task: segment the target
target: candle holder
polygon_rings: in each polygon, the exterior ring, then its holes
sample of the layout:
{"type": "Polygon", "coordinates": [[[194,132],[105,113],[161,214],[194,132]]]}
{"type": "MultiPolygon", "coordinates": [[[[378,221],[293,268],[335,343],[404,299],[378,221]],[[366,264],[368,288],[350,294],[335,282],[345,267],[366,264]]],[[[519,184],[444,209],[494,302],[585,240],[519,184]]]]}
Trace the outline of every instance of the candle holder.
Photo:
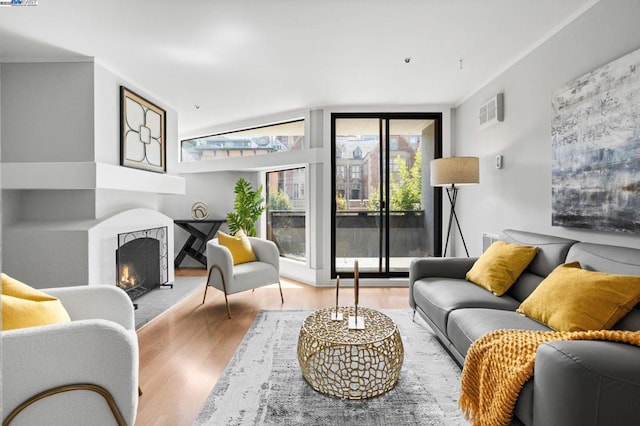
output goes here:
{"type": "Polygon", "coordinates": [[[336,279],[336,293],[335,306],[335,310],[331,312],[331,320],[336,321],[342,321],[343,319],[343,313],[338,311],[339,294],[340,276],[338,275],[336,279]]]}
{"type": "Polygon", "coordinates": [[[365,322],[364,317],[358,315],[359,291],[359,267],[357,259],[354,264],[354,289],[355,315],[348,318],[348,329],[365,329],[365,322]]]}

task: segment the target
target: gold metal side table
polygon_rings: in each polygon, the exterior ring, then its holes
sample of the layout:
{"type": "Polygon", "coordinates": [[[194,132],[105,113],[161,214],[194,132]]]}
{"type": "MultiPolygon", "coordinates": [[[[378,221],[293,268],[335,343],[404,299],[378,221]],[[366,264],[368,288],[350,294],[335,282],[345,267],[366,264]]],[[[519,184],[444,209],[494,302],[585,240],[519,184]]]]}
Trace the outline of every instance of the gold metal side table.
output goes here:
{"type": "Polygon", "coordinates": [[[297,353],[303,376],[309,385],[319,392],[345,399],[359,400],[378,396],[392,389],[397,383],[403,362],[404,350],[401,338],[396,325],[389,317],[375,310],[358,307],[358,315],[365,318],[365,329],[348,329],[348,317],[356,314],[353,307],[337,308],[343,315],[343,321],[331,321],[331,314],[336,308],[318,310],[306,318],[299,334],[297,353]]]}

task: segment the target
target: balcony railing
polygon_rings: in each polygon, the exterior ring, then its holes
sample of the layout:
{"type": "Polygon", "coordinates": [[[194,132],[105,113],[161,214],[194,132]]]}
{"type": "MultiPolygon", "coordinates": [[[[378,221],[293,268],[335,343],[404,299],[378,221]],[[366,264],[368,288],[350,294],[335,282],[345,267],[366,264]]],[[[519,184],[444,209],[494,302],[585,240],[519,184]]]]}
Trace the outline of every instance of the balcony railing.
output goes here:
{"type": "MultiPolygon", "coordinates": [[[[371,211],[339,211],[336,215],[336,255],[337,259],[366,258],[379,258],[380,253],[379,236],[381,215],[377,212],[371,211]]],[[[391,211],[389,219],[389,250],[391,258],[405,259],[401,264],[408,266],[408,258],[427,256],[433,254],[432,240],[424,211],[391,211]]],[[[304,211],[277,211],[269,210],[267,218],[267,238],[275,242],[280,250],[281,256],[302,260],[306,258],[305,249],[305,231],[306,219],[304,211]]]]}

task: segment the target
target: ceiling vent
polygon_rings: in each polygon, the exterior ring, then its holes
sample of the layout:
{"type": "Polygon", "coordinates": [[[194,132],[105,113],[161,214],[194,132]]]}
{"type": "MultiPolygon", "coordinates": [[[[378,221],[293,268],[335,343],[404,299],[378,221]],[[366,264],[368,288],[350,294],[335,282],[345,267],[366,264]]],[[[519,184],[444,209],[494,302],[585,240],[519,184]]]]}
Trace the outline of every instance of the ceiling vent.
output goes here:
{"type": "Polygon", "coordinates": [[[504,108],[503,93],[499,93],[481,106],[479,112],[479,119],[480,129],[484,129],[491,126],[503,121],[504,115],[504,108]]]}

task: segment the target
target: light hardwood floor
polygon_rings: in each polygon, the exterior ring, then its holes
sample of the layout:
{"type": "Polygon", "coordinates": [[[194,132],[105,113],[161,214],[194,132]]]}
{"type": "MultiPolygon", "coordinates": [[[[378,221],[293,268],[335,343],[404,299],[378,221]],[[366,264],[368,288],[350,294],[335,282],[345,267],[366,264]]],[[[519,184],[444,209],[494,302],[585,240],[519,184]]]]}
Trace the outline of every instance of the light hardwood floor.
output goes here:
{"type": "MultiPolygon", "coordinates": [[[[140,398],[136,425],[170,426],[191,425],[213,387],[218,380],[259,310],[263,309],[288,310],[312,310],[334,305],[335,288],[318,288],[282,279],[285,304],[281,304],[277,285],[236,294],[229,297],[232,319],[227,319],[223,293],[209,287],[206,303],[202,304],[205,276],[205,271],[201,269],[176,269],[176,276],[203,276],[202,288],[138,330],[140,353],[140,384],[143,394],[140,398]]],[[[382,309],[408,308],[408,288],[361,288],[360,305],[368,307],[382,309]]],[[[353,302],[353,289],[345,288],[340,293],[341,305],[347,305],[353,302]]]]}

